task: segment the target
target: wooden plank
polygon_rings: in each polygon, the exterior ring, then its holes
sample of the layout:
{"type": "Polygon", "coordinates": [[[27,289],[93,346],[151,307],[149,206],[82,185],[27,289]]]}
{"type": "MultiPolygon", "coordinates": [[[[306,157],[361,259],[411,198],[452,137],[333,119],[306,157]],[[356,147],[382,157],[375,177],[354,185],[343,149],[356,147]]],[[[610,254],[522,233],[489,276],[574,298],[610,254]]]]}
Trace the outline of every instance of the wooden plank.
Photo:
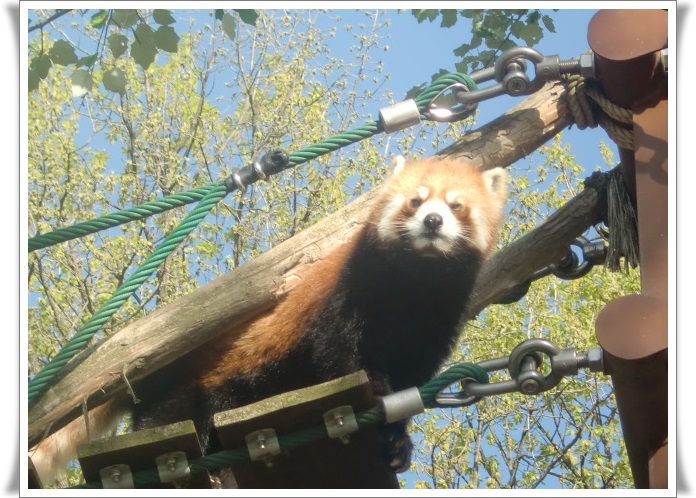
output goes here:
{"type": "MultiPolygon", "coordinates": [[[[351,433],[349,444],[345,444],[338,439],[323,439],[284,451],[279,455],[274,456],[270,467],[260,460],[233,465],[232,469],[239,488],[351,488],[400,488],[395,474],[387,466],[381,450],[376,425],[351,433]]],[[[215,414],[214,423],[223,446],[228,449],[246,445],[245,436],[260,429],[273,428],[278,435],[289,434],[297,430],[324,425],[323,414],[327,411],[343,405],[351,405],[356,414],[377,405],[379,401],[373,394],[367,376],[363,370],[332,381],[275,396],[247,406],[215,414]]]]}
{"type": "Polygon", "coordinates": [[[31,458],[30,456],[28,462],[28,489],[44,489],[40,478],[31,458]]]}
{"type": "MultiPolygon", "coordinates": [[[[202,450],[192,421],[188,420],[172,424],[113,437],[95,440],[78,448],[78,457],[84,477],[87,482],[100,481],[99,470],[117,464],[128,464],[133,473],[140,471],[157,468],[155,459],[163,454],[178,451],[184,451],[189,461],[202,456],[202,450]]],[[[206,472],[191,474],[191,481],[188,487],[199,488],[210,488],[210,475],[206,472]]],[[[161,485],[161,487],[171,487],[171,485],[161,485]]]]}

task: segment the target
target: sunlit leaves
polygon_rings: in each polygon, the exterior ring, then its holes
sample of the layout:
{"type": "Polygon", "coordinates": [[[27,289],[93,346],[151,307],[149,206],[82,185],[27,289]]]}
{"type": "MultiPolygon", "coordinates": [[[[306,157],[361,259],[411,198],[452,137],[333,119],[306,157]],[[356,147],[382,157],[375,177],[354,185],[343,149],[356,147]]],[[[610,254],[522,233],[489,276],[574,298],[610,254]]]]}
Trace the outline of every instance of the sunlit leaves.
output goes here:
{"type": "MultiPolygon", "coordinates": [[[[178,51],[181,38],[175,27],[176,20],[169,9],[155,9],[151,11],[131,9],[101,9],[90,14],[84,21],[91,29],[101,31],[100,44],[105,43],[109,50],[106,52],[99,47],[93,54],[79,59],[71,41],[60,39],[56,40],[49,49],[30,54],[31,59],[28,77],[28,87],[30,91],[36,90],[42,80],[46,78],[53,65],[74,65],[75,69],[83,66],[92,67],[98,64],[106,53],[116,58],[129,56],[144,69],[149,68],[157,59],[157,54],[161,52],[172,54],[178,51]]],[[[235,16],[226,13],[221,9],[215,9],[215,17],[222,21],[223,29],[232,40],[237,29],[235,16]]],[[[246,24],[254,26],[259,14],[253,9],[234,9],[238,17],[246,24]]],[[[75,96],[84,96],[89,85],[77,83],[75,87],[75,96]]],[[[86,83],[88,79],[80,71],[75,78],[86,83]]],[[[85,15],[90,11],[82,10],[80,15],[85,15]]]]}

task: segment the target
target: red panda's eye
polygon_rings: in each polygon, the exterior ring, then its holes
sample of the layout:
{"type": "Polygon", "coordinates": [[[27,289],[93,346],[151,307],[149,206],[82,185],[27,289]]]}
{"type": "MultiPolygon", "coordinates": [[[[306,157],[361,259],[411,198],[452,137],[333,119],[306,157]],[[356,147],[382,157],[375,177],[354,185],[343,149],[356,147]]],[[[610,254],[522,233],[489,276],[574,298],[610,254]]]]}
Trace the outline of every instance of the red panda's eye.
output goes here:
{"type": "Polygon", "coordinates": [[[410,206],[413,208],[418,208],[422,203],[421,199],[418,198],[414,198],[410,200],[410,206]]]}
{"type": "Polygon", "coordinates": [[[450,204],[450,209],[453,211],[457,211],[461,209],[462,205],[459,203],[454,203],[450,204]]]}

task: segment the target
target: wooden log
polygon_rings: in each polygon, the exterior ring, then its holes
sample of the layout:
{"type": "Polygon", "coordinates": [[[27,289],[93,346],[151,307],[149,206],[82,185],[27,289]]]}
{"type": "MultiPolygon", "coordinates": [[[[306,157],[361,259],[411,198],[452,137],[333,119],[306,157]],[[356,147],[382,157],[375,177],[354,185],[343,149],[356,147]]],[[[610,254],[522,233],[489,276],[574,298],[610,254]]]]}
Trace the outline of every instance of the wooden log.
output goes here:
{"type": "MultiPolygon", "coordinates": [[[[78,416],[84,399],[91,408],[127,390],[126,378],[131,384],[220,334],[235,334],[235,327],[274,305],[293,285],[308,267],[360,229],[375,191],[370,191],[335,213],[244,265],[126,327],[71,363],[74,367],[45,392],[29,409],[28,418],[29,447],[78,416]]],[[[537,147],[572,123],[562,83],[549,84],[494,121],[472,132],[455,144],[443,150],[439,155],[470,160],[484,169],[508,165],[534,151],[537,147]]],[[[496,261],[503,261],[505,271],[515,268],[522,269],[517,275],[528,275],[540,266],[557,261],[559,253],[557,241],[561,230],[569,229],[570,241],[579,231],[579,226],[565,227],[561,223],[544,232],[546,240],[531,234],[535,251],[533,265],[525,262],[530,256],[521,243],[502,251],[488,263],[476,294],[483,297],[471,305],[477,312],[491,302],[486,300],[505,293],[504,288],[515,287],[504,272],[496,268],[496,261]],[[505,283],[502,287],[495,278],[505,283]]],[[[583,211],[574,211],[572,215],[587,227],[594,222],[597,198],[589,196],[581,202],[583,211]]]]}

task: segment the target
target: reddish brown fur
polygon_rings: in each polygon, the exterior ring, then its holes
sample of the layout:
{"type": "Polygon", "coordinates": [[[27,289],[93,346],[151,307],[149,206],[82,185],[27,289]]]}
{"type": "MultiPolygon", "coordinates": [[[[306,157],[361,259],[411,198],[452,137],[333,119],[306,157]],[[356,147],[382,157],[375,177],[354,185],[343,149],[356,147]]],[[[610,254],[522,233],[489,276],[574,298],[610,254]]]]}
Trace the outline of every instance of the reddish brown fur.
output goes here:
{"type": "Polygon", "coordinates": [[[206,372],[196,380],[203,387],[207,389],[224,384],[231,377],[251,374],[262,366],[280,358],[297,342],[307,320],[315,316],[334,286],[340,272],[353,244],[349,241],[331,252],[324,258],[311,266],[301,280],[290,292],[287,298],[270,310],[242,326],[241,333],[232,335],[227,339],[222,335],[220,340],[208,344],[199,349],[186,360],[193,372],[206,372]]]}

